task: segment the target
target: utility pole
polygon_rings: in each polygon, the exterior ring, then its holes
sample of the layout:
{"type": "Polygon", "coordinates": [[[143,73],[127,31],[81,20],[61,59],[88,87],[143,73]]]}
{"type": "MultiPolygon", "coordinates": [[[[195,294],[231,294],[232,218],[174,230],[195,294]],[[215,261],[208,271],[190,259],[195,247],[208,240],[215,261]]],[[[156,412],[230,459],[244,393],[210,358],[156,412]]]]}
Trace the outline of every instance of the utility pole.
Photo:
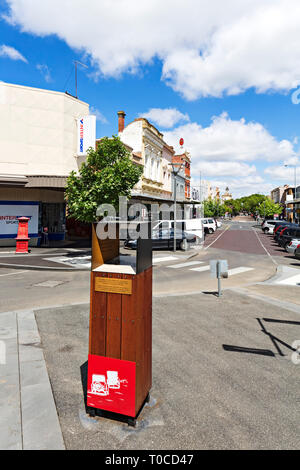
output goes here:
{"type": "Polygon", "coordinates": [[[294,168],[294,194],[293,211],[293,221],[295,224],[296,216],[296,205],[295,200],[297,197],[297,166],[295,165],[291,165],[285,164],[284,166],[287,168],[294,168]]]}
{"type": "Polygon", "coordinates": [[[203,217],[202,202],[202,174],[200,170],[200,209],[201,217],[203,217]]]}
{"type": "Polygon", "coordinates": [[[172,165],[172,171],[174,182],[174,247],[173,249],[175,253],[176,251],[176,242],[177,236],[176,238],[177,232],[176,234],[177,216],[177,175],[181,169],[182,167],[182,163],[178,162],[173,162],[169,164],[172,165]]]}

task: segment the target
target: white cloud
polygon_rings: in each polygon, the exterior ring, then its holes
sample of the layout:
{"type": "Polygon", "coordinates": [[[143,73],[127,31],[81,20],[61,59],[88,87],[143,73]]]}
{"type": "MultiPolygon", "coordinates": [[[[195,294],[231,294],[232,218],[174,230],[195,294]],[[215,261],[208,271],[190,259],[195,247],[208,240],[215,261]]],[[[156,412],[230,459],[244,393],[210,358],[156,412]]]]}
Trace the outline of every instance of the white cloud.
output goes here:
{"type": "Polygon", "coordinates": [[[149,2],[137,0],[89,0],[87,9],[86,3],[79,0],[72,0],[70,13],[70,0],[6,0],[10,8],[5,18],[9,23],[21,26],[21,30],[42,36],[55,34],[75,49],[89,56],[99,73],[105,76],[117,76],[125,72],[135,73],[146,64],[150,64],[154,58],[160,58],[163,67],[162,76],[172,88],[191,100],[203,96],[221,96],[225,94],[237,94],[253,87],[259,92],[271,90],[286,92],[295,86],[300,76],[300,2],[296,0],[227,0],[225,8],[223,0],[187,0],[183,2],[179,0],[153,0],[149,2]]]}
{"type": "MultiPolygon", "coordinates": [[[[274,181],[279,181],[281,185],[282,183],[283,182],[292,185],[294,184],[295,171],[295,167],[284,167],[284,165],[278,165],[276,166],[272,166],[265,168],[264,173],[274,181]]],[[[297,173],[297,168],[296,171],[297,173]]]]}
{"type": "Polygon", "coordinates": [[[198,123],[192,122],[178,127],[173,130],[164,133],[165,140],[179,150],[178,145],[179,139],[183,136],[187,149],[192,153],[193,162],[205,160],[212,161],[244,161],[265,160],[269,161],[286,160],[295,156],[295,151],[292,143],[287,140],[283,140],[279,141],[266,130],[260,123],[254,122],[246,122],[245,119],[235,120],[231,120],[227,113],[222,113],[221,115],[213,118],[210,126],[205,128],[201,127],[198,123]]]}
{"type": "Polygon", "coordinates": [[[163,128],[172,128],[178,123],[182,121],[188,121],[190,120],[188,115],[182,113],[174,108],[168,108],[164,109],[158,108],[152,108],[146,113],[142,113],[138,116],[145,118],[163,128]]]}
{"type": "Polygon", "coordinates": [[[0,48],[0,57],[8,58],[12,60],[18,61],[18,60],[28,63],[27,59],[17,50],[14,48],[10,46],[5,45],[1,45],[0,48]]]}
{"type": "Polygon", "coordinates": [[[36,68],[38,69],[44,78],[47,83],[50,83],[52,81],[52,77],[51,76],[50,71],[47,65],[43,64],[37,64],[36,68]]]}
{"type": "Polygon", "coordinates": [[[90,106],[90,114],[95,115],[97,120],[103,124],[107,124],[108,122],[106,118],[97,108],[92,106],[91,108],[90,106]]]}
{"type": "MultiPolygon", "coordinates": [[[[261,177],[257,175],[253,177],[238,178],[230,180],[221,180],[217,179],[213,180],[209,180],[213,188],[219,187],[221,194],[226,190],[227,185],[234,198],[245,196],[257,193],[269,195],[274,186],[271,182],[265,180],[261,177]]],[[[199,182],[195,181],[195,186],[199,186],[199,182]]]]}
{"type": "Polygon", "coordinates": [[[232,162],[226,161],[227,162],[213,161],[207,161],[195,160],[193,157],[192,162],[192,173],[197,179],[197,175],[204,174],[205,178],[226,177],[230,179],[237,177],[247,177],[250,175],[255,175],[257,171],[255,165],[249,165],[245,163],[236,162],[232,162]]]}

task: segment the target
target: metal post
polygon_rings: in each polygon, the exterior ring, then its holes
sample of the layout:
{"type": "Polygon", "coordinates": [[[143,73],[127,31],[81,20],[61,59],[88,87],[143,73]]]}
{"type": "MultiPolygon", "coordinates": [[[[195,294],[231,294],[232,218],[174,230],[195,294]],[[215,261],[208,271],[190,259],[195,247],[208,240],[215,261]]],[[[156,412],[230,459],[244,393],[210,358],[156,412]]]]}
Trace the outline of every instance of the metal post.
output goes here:
{"type": "Polygon", "coordinates": [[[176,175],[174,171],[174,252],[176,252],[176,229],[177,213],[176,215],[177,209],[176,205],[177,191],[177,173],[176,175]]]}
{"type": "MultiPolygon", "coordinates": [[[[296,200],[296,195],[297,197],[296,191],[297,181],[296,172],[297,168],[295,164],[294,169],[294,200],[296,200]]],[[[296,218],[296,202],[294,202],[293,207],[293,221],[295,224],[296,218]]]]}
{"type": "Polygon", "coordinates": [[[218,297],[221,297],[222,296],[221,285],[221,280],[220,265],[220,261],[217,261],[217,270],[218,286],[218,297]]]}

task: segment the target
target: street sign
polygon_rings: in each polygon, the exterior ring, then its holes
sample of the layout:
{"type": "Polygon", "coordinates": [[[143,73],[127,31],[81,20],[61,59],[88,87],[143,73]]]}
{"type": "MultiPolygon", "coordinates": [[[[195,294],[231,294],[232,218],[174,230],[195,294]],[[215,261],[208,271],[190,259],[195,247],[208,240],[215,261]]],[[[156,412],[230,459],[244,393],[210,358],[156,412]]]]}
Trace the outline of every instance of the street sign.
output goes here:
{"type": "Polygon", "coordinates": [[[213,278],[217,278],[218,276],[218,272],[217,267],[219,262],[219,271],[221,278],[224,275],[228,274],[228,261],[226,260],[211,260],[210,263],[211,277],[213,278]]]}
{"type": "Polygon", "coordinates": [[[227,260],[211,260],[210,262],[211,276],[213,278],[217,278],[218,280],[218,297],[222,297],[221,282],[221,278],[228,278],[228,264],[227,260]]]}

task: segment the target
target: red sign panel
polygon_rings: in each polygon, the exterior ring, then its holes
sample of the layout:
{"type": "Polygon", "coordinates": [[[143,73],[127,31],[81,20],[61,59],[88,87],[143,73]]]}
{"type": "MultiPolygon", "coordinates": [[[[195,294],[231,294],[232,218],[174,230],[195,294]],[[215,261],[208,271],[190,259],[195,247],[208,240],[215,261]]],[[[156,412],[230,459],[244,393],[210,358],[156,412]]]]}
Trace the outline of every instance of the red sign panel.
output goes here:
{"type": "Polygon", "coordinates": [[[135,397],[136,363],[117,359],[93,355],[88,355],[88,377],[87,400],[87,406],[121,414],[128,416],[135,417],[135,397]]]}
{"type": "Polygon", "coordinates": [[[182,137],[179,142],[181,147],[182,146],[184,145],[184,140],[182,137]]]}

